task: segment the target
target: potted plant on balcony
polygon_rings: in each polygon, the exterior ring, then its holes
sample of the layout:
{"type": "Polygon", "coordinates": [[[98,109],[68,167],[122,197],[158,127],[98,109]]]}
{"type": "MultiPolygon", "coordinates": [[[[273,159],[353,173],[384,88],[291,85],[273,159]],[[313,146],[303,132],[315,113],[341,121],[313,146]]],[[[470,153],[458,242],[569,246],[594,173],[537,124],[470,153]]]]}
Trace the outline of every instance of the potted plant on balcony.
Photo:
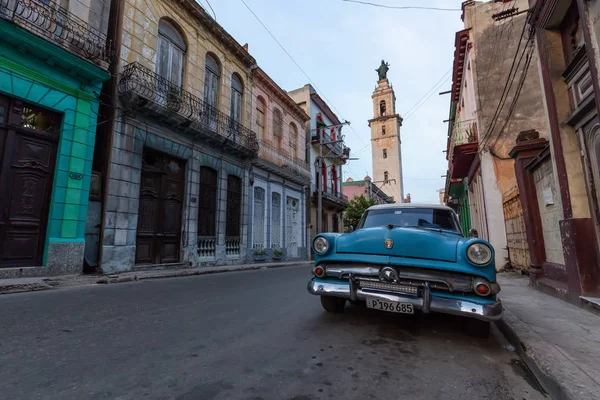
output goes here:
{"type": "Polygon", "coordinates": [[[254,250],[254,261],[257,262],[262,262],[266,260],[266,253],[264,249],[258,249],[254,250]]]}
{"type": "Polygon", "coordinates": [[[274,249],[273,252],[272,259],[275,261],[280,261],[283,257],[284,253],[280,250],[278,249],[274,249]]]}

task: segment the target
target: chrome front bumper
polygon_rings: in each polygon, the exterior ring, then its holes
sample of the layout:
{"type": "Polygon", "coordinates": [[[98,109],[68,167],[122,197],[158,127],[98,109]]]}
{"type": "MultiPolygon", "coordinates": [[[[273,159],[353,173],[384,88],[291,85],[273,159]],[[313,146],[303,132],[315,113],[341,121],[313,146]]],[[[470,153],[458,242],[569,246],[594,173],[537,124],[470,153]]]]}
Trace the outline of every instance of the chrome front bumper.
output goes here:
{"type": "Polygon", "coordinates": [[[313,278],[308,284],[308,292],[314,295],[330,296],[344,298],[354,301],[359,300],[364,300],[368,297],[397,302],[410,303],[416,308],[425,313],[436,312],[469,317],[487,321],[492,321],[499,320],[502,316],[503,310],[501,302],[498,298],[494,303],[488,304],[481,304],[471,301],[433,296],[428,286],[424,287],[423,293],[422,297],[411,296],[357,288],[352,279],[347,282],[333,282],[315,281],[313,278]]]}

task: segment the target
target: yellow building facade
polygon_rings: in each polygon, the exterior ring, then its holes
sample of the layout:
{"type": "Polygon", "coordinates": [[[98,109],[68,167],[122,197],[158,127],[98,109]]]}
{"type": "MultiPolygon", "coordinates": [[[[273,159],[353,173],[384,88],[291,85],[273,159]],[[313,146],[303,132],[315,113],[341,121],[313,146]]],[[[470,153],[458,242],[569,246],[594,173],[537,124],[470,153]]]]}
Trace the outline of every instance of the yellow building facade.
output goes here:
{"type": "Polygon", "coordinates": [[[252,68],[255,64],[254,58],[193,0],[172,1],[162,0],[126,0],[122,5],[119,19],[110,21],[116,26],[119,57],[117,82],[118,109],[113,131],[107,170],[107,194],[103,208],[101,267],[107,273],[166,266],[194,266],[245,263],[248,256],[248,213],[251,160],[258,154],[258,142],[252,128],[252,68]]]}

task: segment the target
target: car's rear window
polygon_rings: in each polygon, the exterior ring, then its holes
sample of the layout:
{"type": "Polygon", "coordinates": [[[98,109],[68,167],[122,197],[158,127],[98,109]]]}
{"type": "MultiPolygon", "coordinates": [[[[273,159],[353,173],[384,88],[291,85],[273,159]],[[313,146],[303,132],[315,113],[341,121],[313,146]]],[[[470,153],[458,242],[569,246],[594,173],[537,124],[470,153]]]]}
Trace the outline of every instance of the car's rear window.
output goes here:
{"type": "Polygon", "coordinates": [[[393,209],[389,209],[376,209],[367,211],[358,228],[368,228],[391,225],[402,227],[422,227],[426,228],[439,229],[456,232],[461,232],[454,215],[451,211],[441,209],[425,208],[399,208],[393,209]]]}

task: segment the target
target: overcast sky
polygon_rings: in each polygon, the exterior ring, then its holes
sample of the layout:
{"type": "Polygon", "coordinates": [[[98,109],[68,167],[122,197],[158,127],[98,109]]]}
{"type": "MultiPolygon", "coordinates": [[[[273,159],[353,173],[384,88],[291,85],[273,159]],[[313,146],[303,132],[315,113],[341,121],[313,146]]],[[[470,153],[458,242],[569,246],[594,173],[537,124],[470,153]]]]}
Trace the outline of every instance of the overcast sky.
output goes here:
{"type": "MultiPolygon", "coordinates": [[[[338,116],[351,122],[352,128],[344,127],[345,143],[352,149],[351,156],[361,159],[349,161],[344,170],[344,178],[363,179],[366,174],[373,175],[368,120],[373,117],[371,95],[378,79],[375,70],[383,59],[390,63],[388,78],[394,88],[397,99],[396,109],[405,120],[401,129],[404,184],[404,191],[411,194],[413,202],[438,203],[438,189],[444,187],[447,164],[445,156],[447,124],[442,122],[448,118],[450,96],[437,93],[451,88],[451,73],[441,82],[442,86],[419,108],[411,114],[406,113],[452,68],[455,32],[462,29],[461,11],[403,10],[387,9],[336,0],[244,0],[303,69],[338,116]]],[[[240,0],[208,0],[215,12],[217,21],[242,44],[249,43],[249,50],[263,69],[285,90],[293,90],[310,82],[270,36],[240,0]]],[[[425,6],[460,9],[461,0],[370,0],[382,4],[400,6],[425,6]]],[[[197,0],[212,14],[206,0],[197,0]]]]}

